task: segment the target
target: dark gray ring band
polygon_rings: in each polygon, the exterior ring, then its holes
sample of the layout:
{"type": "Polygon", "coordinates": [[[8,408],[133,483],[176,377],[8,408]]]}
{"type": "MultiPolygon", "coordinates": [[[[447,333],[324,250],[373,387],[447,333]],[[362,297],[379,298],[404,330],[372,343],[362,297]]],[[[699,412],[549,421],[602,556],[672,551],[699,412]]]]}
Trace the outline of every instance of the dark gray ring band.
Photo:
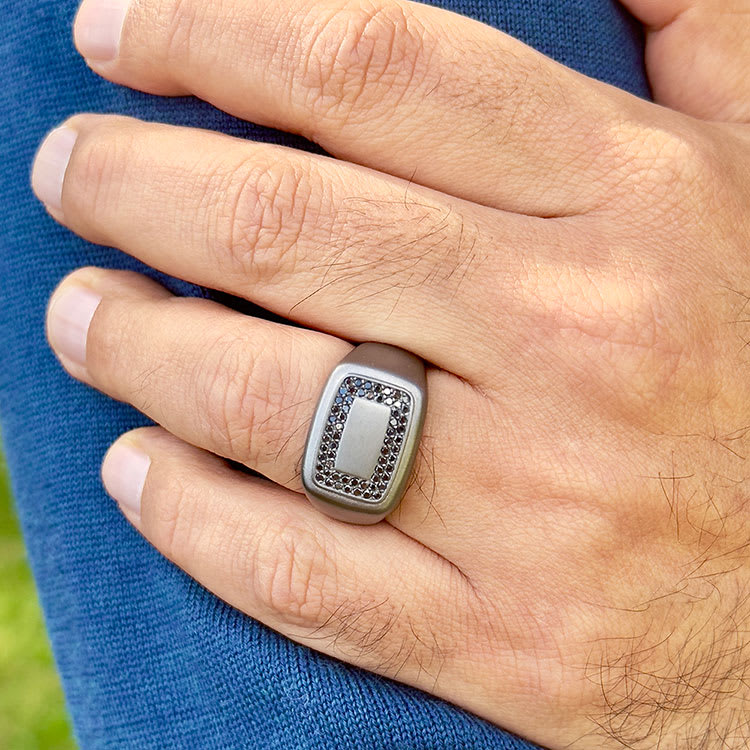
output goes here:
{"type": "Polygon", "coordinates": [[[352,523],[371,524],[378,522],[397,507],[405,491],[419,446],[427,399],[425,366],[421,359],[400,348],[378,343],[365,343],[358,346],[335,367],[322,391],[309,431],[302,463],[302,482],[307,497],[318,509],[335,518],[352,523]]]}

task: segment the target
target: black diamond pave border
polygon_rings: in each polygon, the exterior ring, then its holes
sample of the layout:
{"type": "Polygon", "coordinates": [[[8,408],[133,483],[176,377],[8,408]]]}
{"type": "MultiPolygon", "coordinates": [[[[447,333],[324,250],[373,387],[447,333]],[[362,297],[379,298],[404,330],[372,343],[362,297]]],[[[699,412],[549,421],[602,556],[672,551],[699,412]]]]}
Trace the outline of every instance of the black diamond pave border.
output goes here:
{"type": "Polygon", "coordinates": [[[398,461],[408,425],[412,398],[406,391],[391,385],[354,374],[343,379],[330,406],[325,427],[317,453],[314,478],[317,484],[359,501],[378,502],[387,489],[398,461]],[[377,465],[369,479],[365,479],[335,470],[335,460],[344,427],[351,406],[356,398],[364,398],[390,407],[390,419],[377,465]]]}

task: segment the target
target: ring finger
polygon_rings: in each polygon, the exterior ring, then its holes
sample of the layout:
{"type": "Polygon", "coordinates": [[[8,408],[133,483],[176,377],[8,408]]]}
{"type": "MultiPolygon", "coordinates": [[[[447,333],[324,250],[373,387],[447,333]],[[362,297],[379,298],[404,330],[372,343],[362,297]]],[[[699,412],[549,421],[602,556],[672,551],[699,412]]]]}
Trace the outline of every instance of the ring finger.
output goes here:
{"type": "MultiPolygon", "coordinates": [[[[89,268],[72,273],[60,286],[50,301],[47,321],[49,341],[66,369],[75,377],[120,400],[127,401],[183,440],[244,464],[281,485],[300,492],[299,462],[318,394],[333,367],[352,347],[333,336],[245,316],[208,300],[174,297],[158,284],[138,274],[89,268]]],[[[390,517],[395,526],[448,556],[444,545],[446,524],[461,524],[449,507],[442,508],[440,498],[457,493],[463,481],[458,471],[442,476],[443,468],[418,457],[414,481],[402,504],[403,510],[390,517]],[[419,489],[426,484],[440,488],[440,494],[419,489]]],[[[430,370],[431,403],[421,447],[429,454],[461,429],[439,405],[453,404],[470,399],[480,398],[475,391],[444,371],[430,370]]],[[[470,445],[469,436],[458,446],[470,445]]],[[[467,460],[458,459],[457,465],[467,465],[467,460]]]]}

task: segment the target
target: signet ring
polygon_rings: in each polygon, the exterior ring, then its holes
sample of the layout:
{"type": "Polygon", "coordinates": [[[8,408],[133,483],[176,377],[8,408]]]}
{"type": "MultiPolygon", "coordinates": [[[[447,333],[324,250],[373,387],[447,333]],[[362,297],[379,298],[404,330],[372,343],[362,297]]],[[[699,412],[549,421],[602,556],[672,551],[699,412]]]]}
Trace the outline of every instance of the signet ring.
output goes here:
{"type": "Polygon", "coordinates": [[[323,389],[309,430],[302,462],[302,483],[309,501],[321,511],[337,519],[358,524],[372,524],[381,520],[398,506],[406,490],[419,447],[427,399],[426,368],[420,358],[398,347],[372,342],[358,345],[334,368],[323,389]]]}

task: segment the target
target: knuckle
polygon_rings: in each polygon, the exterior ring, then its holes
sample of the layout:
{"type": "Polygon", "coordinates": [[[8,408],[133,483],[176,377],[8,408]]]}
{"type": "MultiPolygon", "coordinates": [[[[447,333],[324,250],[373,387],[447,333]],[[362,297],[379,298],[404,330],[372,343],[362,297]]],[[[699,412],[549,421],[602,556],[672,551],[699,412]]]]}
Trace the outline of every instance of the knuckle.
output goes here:
{"type": "Polygon", "coordinates": [[[167,13],[161,8],[145,6],[143,24],[153,33],[160,34],[161,39],[160,50],[165,60],[182,62],[188,64],[197,52],[201,54],[209,51],[205,45],[210,44],[214,50],[220,50],[224,46],[220,37],[222,29],[212,18],[211,14],[206,13],[206,5],[202,3],[188,2],[184,0],[172,0],[167,13]],[[197,45],[204,45],[199,51],[197,45]]]}
{"type": "Polygon", "coordinates": [[[362,1],[350,3],[322,23],[316,20],[316,26],[305,36],[309,39],[300,80],[310,98],[310,104],[319,115],[328,116],[338,121],[348,120],[359,111],[361,117],[395,92],[402,95],[414,86],[415,80],[427,73],[429,35],[414,13],[404,5],[362,1]]]}
{"type": "Polygon", "coordinates": [[[611,130],[608,147],[619,186],[618,194],[625,193],[658,208],[661,220],[670,213],[682,222],[688,214],[696,217],[706,212],[706,205],[714,203],[712,194],[716,187],[716,175],[723,170],[720,145],[717,139],[711,137],[707,129],[700,127],[681,127],[647,126],[622,123],[611,130]]]}
{"type": "Polygon", "coordinates": [[[301,519],[290,515],[281,521],[260,530],[254,542],[251,562],[238,566],[252,571],[253,591],[261,607],[281,617],[285,622],[301,626],[314,627],[323,623],[335,608],[338,597],[337,564],[334,542],[321,530],[312,528],[301,519]]]}
{"type": "MultiPolygon", "coordinates": [[[[461,616],[454,616],[453,612],[427,620],[415,609],[394,597],[368,590],[370,585],[358,580],[353,567],[337,546],[335,536],[324,527],[313,525],[289,512],[285,516],[255,530],[250,544],[240,547],[235,569],[241,583],[251,586],[250,595],[260,609],[269,612],[273,619],[300,630],[299,635],[332,641],[364,666],[391,676],[413,671],[438,677],[445,662],[454,655],[453,643],[443,635],[466,624],[466,590],[456,576],[435,575],[435,587],[443,594],[450,592],[461,616]]],[[[408,587],[407,575],[404,580],[393,581],[394,588],[408,587]]]]}
{"type": "Polygon", "coordinates": [[[295,269],[298,244],[311,215],[320,213],[317,205],[324,191],[320,182],[304,164],[281,159],[270,166],[244,163],[234,171],[230,178],[228,209],[218,216],[219,229],[217,236],[225,239],[218,242],[218,262],[227,268],[228,272],[247,281],[272,279],[281,274],[287,274],[295,269]]]}
{"type": "Polygon", "coordinates": [[[289,373],[294,372],[282,355],[284,345],[268,342],[262,347],[253,346],[243,337],[232,335],[218,339],[212,344],[203,360],[196,365],[194,388],[197,392],[197,400],[203,407],[208,438],[226,454],[249,465],[262,466],[275,459],[294,428],[289,424],[294,418],[294,409],[283,408],[289,403],[290,391],[294,390],[289,373]]]}
{"type": "Polygon", "coordinates": [[[199,542],[201,524],[195,521],[195,504],[190,501],[190,490],[186,483],[183,472],[170,470],[163,464],[158,471],[159,462],[151,465],[142,496],[142,522],[145,534],[159,551],[171,560],[182,560],[191,558],[199,542]]]}
{"type": "Polygon", "coordinates": [[[567,270],[553,281],[536,279],[531,290],[526,290],[524,305],[539,322],[539,330],[545,332],[545,348],[552,347],[560,352],[575,375],[573,379],[585,393],[597,397],[606,397],[611,404],[616,393],[631,412],[640,403],[647,412],[667,402],[674,392],[686,359],[691,356],[691,334],[673,305],[674,294],[666,290],[667,283],[679,287],[679,281],[664,282],[654,270],[640,269],[626,272],[609,270],[599,272],[567,270]]]}

